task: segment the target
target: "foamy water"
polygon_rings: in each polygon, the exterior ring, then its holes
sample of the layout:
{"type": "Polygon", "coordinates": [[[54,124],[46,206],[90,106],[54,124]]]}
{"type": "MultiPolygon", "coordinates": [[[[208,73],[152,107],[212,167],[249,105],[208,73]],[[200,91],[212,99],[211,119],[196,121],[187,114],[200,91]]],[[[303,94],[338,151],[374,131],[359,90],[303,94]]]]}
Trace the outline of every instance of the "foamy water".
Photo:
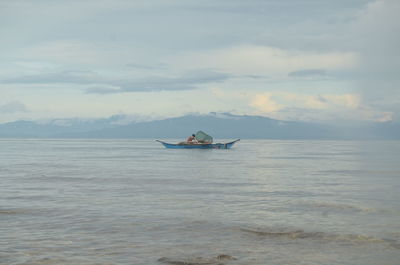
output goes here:
{"type": "Polygon", "coordinates": [[[177,265],[240,264],[400,264],[400,142],[301,141],[242,140],[230,150],[168,150],[152,140],[8,140],[2,139],[0,145],[0,264],[173,264],[177,265]]]}

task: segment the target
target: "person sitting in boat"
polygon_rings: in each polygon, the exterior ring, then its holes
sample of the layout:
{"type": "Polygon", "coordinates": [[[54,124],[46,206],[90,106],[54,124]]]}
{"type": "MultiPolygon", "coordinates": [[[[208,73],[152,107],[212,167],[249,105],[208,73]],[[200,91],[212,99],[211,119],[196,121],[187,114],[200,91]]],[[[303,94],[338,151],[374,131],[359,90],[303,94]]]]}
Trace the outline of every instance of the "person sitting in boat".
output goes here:
{"type": "Polygon", "coordinates": [[[194,133],[193,135],[192,133],[192,135],[188,137],[186,141],[180,142],[179,141],[178,145],[190,145],[197,144],[199,143],[196,138],[194,133]]]}
{"type": "Polygon", "coordinates": [[[198,142],[195,137],[195,134],[192,134],[191,136],[187,138],[186,142],[188,143],[195,144],[193,143],[198,143],[198,142]]]}

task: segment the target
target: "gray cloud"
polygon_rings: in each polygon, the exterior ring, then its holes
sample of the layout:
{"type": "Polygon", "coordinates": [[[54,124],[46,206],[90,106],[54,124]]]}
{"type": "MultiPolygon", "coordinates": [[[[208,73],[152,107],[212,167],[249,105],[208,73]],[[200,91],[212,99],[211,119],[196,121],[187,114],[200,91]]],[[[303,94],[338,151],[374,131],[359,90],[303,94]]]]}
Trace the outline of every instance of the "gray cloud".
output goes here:
{"type": "Polygon", "coordinates": [[[91,93],[106,94],[111,93],[134,92],[166,91],[191,90],[198,88],[199,85],[224,81],[232,77],[229,74],[216,72],[208,70],[198,70],[189,72],[182,76],[173,78],[165,77],[153,77],[141,80],[123,80],[110,82],[107,86],[94,86],[87,89],[86,92],[91,93]]]}
{"type": "Polygon", "coordinates": [[[0,105],[0,113],[10,113],[25,112],[29,112],[29,111],[26,106],[22,103],[17,101],[14,101],[7,103],[3,105],[0,105]]]}
{"type": "Polygon", "coordinates": [[[133,63],[131,63],[126,65],[127,67],[135,69],[148,70],[163,70],[167,68],[167,65],[163,63],[156,64],[156,65],[139,64],[133,63]]]}
{"type": "Polygon", "coordinates": [[[291,72],[287,75],[290,77],[324,77],[328,75],[324,69],[305,69],[307,70],[302,70],[291,72]]]}
{"type": "Polygon", "coordinates": [[[126,43],[129,49],[140,47],[144,51],[150,51],[147,56],[151,56],[155,50],[164,50],[169,54],[174,51],[189,50],[196,48],[202,49],[230,45],[234,42],[241,43],[244,39],[249,42],[275,46],[307,47],[314,46],[316,41],[321,43],[320,48],[325,47],[329,40],[321,40],[321,33],[325,33],[328,28],[334,30],[334,25],[343,22],[334,16],[339,14],[339,18],[348,19],[346,15],[372,0],[332,1],[304,0],[287,0],[283,1],[271,0],[254,0],[250,1],[230,0],[215,1],[211,0],[199,1],[174,0],[167,3],[161,0],[141,1],[104,0],[100,6],[95,0],[79,1],[68,1],[40,0],[33,4],[29,1],[9,1],[6,8],[0,8],[0,14],[4,28],[15,27],[18,20],[17,29],[22,34],[15,34],[12,30],[2,41],[8,43],[11,48],[28,40],[42,41],[44,36],[48,39],[87,39],[99,42],[110,42],[114,44],[126,43]],[[54,34],[54,28],[58,28],[57,34],[54,34]]]}
{"type": "MultiPolygon", "coordinates": [[[[345,80],[358,78],[364,104],[375,108],[399,113],[400,98],[398,94],[399,89],[399,45],[398,0],[343,0],[331,1],[309,0],[220,0],[189,1],[183,0],[166,1],[158,0],[141,1],[103,0],[100,6],[96,0],[74,1],[41,0],[37,1],[10,1],[1,1],[0,16],[2,20],[2,40],[0,44],[2,83],[15,84],[69,84],[63,88],[76,87],[83,88],[86,93],[104,94],[141,91],[164,91],[197,89],[202,85],[234,78],[246,78],[247,86],[250,91],[254,83],[262,83],[259,79],[268,77],[271,73],[266,72],[266,77],[254,75],[231,75],[210,71],[181,72],[175,76],[166,74],[178,69],[182,70],[195,67],[198,62],[190,61],[183,65],[175,60],[190,52],[197,53],[234,48],[241,45],[273,47],[287,51],[302,51],[320,52],[333,51],[358,53],[362,59],[362,69],[339,73],[327,66],[307,66],[302,68],[327,68],[328,74],[322,69],[303,69],[299,67],[288,75],[291,80],[315,80],[328,79],[345,80]],[[54,66],[58,69],[102,69],[101,75],[88,71],[69,71],[20,76],[18,74],[33,70],[16,64],[21,61],[38,63],[34,71],[41,70],[45,71],[54,66]],[[137,78],[132,76],[120,79],[112,75],[122,68],[136,74],[147,74],[137,78]],[[168,65],[156,63],[168,61],[168,65]]],[[[352,93],[355,88],[346,85],[341,91],[352,93]]],[[[299,87],[288,84],[288,90],[294,93],[299,87]]],[[[37,97],[30,97],[28,106],[34,106],[37,97]]],[[[30,93],[41,93],[46,96],[46,91],[32,89],[30,93]]],[[[230,102],[232,110],[237,107],[234,102],[230,102]]],[[[3,98],[4,103],[14,98],[3,98]]],[[[321,90],[326,86],[321,83],[321,90]]]]}
{"type": "Polygon", "coordinates": [[[57,73],[51,73],[16,77],[1,81],[1,83],[12,84],[69,84],[90,85],[86,90],[87,93],[94,93],[103,94],[127,92],[146,92],[155,91],[192,90],[198,88],[199,85],[224,81],[232,77],[231,75],[207,69],[200,69],[191,71],[177,77],[169,77],[155,76],[139,79],[125,79],[121,80],[117,79],[109,79],[101,77],[93,72],[79,71],[65,71],[57,73]]]}
{"type": "Polygon", "coordinates": [[[87,71],[62,71],[64,72],[49,73],[33,75],[26,75],[7,79],[0,81],[1,83],[10,84],[48,84],[57,83],[88,84],[100,81],[98,76],[95,73],[87,71]]]}
{"type": "Polygon", "coordinates": [[[400,10],[400,2],[397,0],[374,1],[358,14],[357,19],[352,26],[348,35],[352,35],[359,50],[361,61],[361,65],[358,70],[357,82],[359,91],[362,95],[363,104],[371,108],[393,113],[393,119],[399,121],[400,117],[399,107],[400,103],[400,49],[400,35],[395,33],[400,32],[400,25],[398,17],[400,10]]]}
{"type": "Polygon", "coordinates": [[[252,79],[266,79],[269,77],[265,75],[245,75],[241,77],[252,79]]]}

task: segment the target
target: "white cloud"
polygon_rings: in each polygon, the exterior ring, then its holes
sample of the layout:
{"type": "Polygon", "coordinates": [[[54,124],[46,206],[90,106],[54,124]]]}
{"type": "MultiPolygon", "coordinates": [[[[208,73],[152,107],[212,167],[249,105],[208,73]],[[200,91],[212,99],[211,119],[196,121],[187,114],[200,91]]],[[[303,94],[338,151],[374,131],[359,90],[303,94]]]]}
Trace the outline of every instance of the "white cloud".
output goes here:
{"type": "Polygon", "coordinates": [[[263,115],[278,119],[288,120],[321,121],[348,121],[352,120],[367,121],[376,121],[380,122],[392,120],[393,113],[379,110],[363,105],[359,94],[304,94],[288,92],[269,92],[267,93],[256,93],[245,99],[251,107],[255,110],[254,114],[263,115]]]}
{"type": "Polygon", "coordinates": [[[267,114],[278,111],[278,110],[282,109],[282,105],[276,103],[272,98],[272,94],[270,93],[264,93],[260,94],[255,95],[249,105],[264,113],[265,114],[267,114]]]}
{"type": "Polygon", "coordinates": [[[25,105],[25,104],[22,103],[18,101],[11,101],[13,102],[9,102],[2,105],[0,105],[0,113],[6,114],[22,112],[27,112],[29,111],[25,105]]]}
{"type": "Polygon", "coordinates": [[[396,0],[376,0],[368,5],[357,14],[356,19],[349,29],[348,36],[352,38],[355,47],[359,50],[361,63],[357,70],[358,72],[358,90],[362,95],[362,103],[370,109],[379,110],[385,113],[393,113],[385,116],[384,120],[390,117],[395,120],[400,120],[400,110],[398,106],[400,102],[400,44],[400,25],[399,21],[400,7],[400,1],[396,0]]]}
{"type": "Polygon", "coordinates": [[[283,92],[279,91],[261,92],[242,90],[231,91],[227,89],[215,87],[211,89],[211,93],[222,102],[234,102],[236,106],[240,106],[239,111],[232,111],[238,114],[260,115],[278,119],[289,120],[318,121],[317,122],[323,121],[328,122],[357,120],[368,121],[381,121],[385,119],[386,121],[390,119],[390,112],[386,112],[363,105],[362,100],[360,95],[355,93],[339,93],[335,94],[325,93],[311,93],[283,92]]]}
{"type": "Polygon", "coordinates": [[[355,109],[360,106],[360,96],[355,94],[321,94],[313,95],[307,94],[289,93],[285,93],[279,92],[275,95],[281,98],[280,99],[286,102],[291,106],[299,108],[320,109],[342,108],[355,109]]]}
{"type": "Polygon", "coordinates": [[[288,73],[304,69],[348,70],[354,68],[358,62],[358,57],[356,53],[352,52],[317,52],[303,51],[287,50],[266,46],[244,45],[234,47],[201,52],[186,53],[176,60],[176,65],[184,68],[189,66],[193,66],[203,68],[214,68],[234,74],[239,75],[266,75],[281,78],[286,78],[288,73]]]}
{"type": "MultiPolygon", "coordinates": [[[[2,102],[19,100],[27,104],[32,112],[41,108],[45,102],[52,102],[40,115],[109,115],[120,108],[124,112],[156,112],[160,115],[178,114],[188,110],[202,112],[234,110],[242,114],[262,113],[277,117],[303,119],[334,119],[341,116],[357,119],[386,120],[395,119],[400,110],[399,81],[400,24],[398,20],[400,0],[308,1],[293,0],[287,1],[216,1],[206,0],[201,2],[178,0],[166,1],[84,0],[59,1],[45,0],[30,1],[20,0],[1,2],[0,15],[2,20],[0,52],[3,59],[0,63],[1,97],[2,102]],[[208,74],[195,73],[193,77],[187,72],[207,68],[208,74]],[[354,82],[350,78],[358,78],[359,90],[355,94],[354,82]],[[113,102],[113,106],[104,111],[109,102],[113,102]],[[79,109],[71,103],[81,102],[79,109]]],[[[31,112],[14,114],[29,116],[31,112]]]]}
{"type": "Polygon", "coordinates": [[[16,57],[21,59],[38,60],[54,63],[63,64],[81,64],[85,65],[96,64],[104,65],[108,62],[114,64],[118,61],[127,57],[126,53],[121,52],[117,47],[107,44],[96,42],[90,42],[78,40],[57,40],[55,41],[43,42],[20,49],[16,57]]]}

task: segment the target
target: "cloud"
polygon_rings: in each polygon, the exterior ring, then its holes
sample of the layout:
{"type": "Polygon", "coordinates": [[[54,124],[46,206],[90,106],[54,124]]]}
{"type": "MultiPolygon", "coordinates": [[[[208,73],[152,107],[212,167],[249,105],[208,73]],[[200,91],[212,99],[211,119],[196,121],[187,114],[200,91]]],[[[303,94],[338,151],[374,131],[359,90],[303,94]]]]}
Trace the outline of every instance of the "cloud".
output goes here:
{"type": "Polygon", "coordinates": [[[260,94],[256,94],[254,98],[252,100],[250,104],[250,106],[254,107],[259,110],[265,113],[269,113],[278,111],[278,110],[282,109],[283,106],[273,101],[271,93],[264,93],[260,94]]]}
{"type": "Polygon", "coordinates": [[[364,9],[357,13],[356,19],[350,28],[347,34],[353,38],[356,46],[359,50],[361,65],[357,68],[358,73],[357,82],[358,90],[362,97],[362,103],[370,109],[379,112],[392,113],[392,116],[386,114],[386,118],[391,117],[395,120],[400,120],[400,83],[400,34],[400,25],[398,15],[400,12],[400,1],[396,0],[378,0],[368,4],[364,9]]]}
{"type": "Polygon", "coordinates": [[[262,75],[244,75],[240,77],[251,79],[268,79],[268,76],[262,75]]]}
{"type": "Polygon", "coordinates": [[[116,86],[104,84],[93,84],[95,85],[91,85],[85,89],[85,92],[91,94],[108,94],[119,93],[124,92],[121,88],[120,86],[116,86]]]}
{"type": "Polygon", "coordinates": [[[305,78],[310,77],[308,78],[322,77],[326,77],[327,75],[326,70],[322,69],[308,69],[306,70],[300,70],[292,72],[291,72],[287,75],[290,77],[298,77],[305,78]]]}
{"type": "Polygon", "coordinates": [[[294,106],[298,108],[317,109],[333,109],[337,108],[356,109],[360,107],[360,96],[356,94],[319,94],[315,95],[294,93],[282,92],[278,92],[273,95],[289,105],[294,106]]]}
{"type": "Polygon", "coordinates": [[[167,65],[163,63],[159,63],[154,65],[142,64],[130,63],[126,65],[126,66],[133,69],[146,70],[165,70],[167,67],[167,65]]]}
{"type": "Polygon", "coordinates": [[[143,92],[166,91],[191,90],[198,88],[201,85],[210,83],[221,82],[231,77],[228,74],[204,70],[199,70],[201,71],[190,72],[178,77],[152,77],[143,79],[114,81],[111,83],[112,87],[92,87],[87,89],[87,93],[95,93],[102,94],[128,92],[143,92]]]}
{"type": "Polygon", "coordinates": [[[242,45],[233,47],[208,51],[187,53],[180,58],[178,58],[176,63],[183,66],[188,65],[194,65],[200,68],[212,68],[238,75],[267,75],[271,77],[286,77],[288,72],[294,72],[300,69],[316,69],[339,70],[344,70],[353,69],[358,63],[358,58],[356,53],[352,52],[317,52],[294,50],[287,50],[273,47],[256,45],[242,45]]]}
{"type": "MultiPolygon", "coordinates": [[[[156,101],[160,113],[176,114],[182,110],[175,97],[196,97],[206,91],[197,88],[215,89],[208,96],[211,100],[193,107],[209,111],[237,109],[244,114],[255,110],[264,113],[282,114],[288,108],[305,113],[304,116],[317,117],[345,116],[344,110],[353,113],[362,112],[373,120],[395,119],[400,111],[399,80],[400,72],[399,49],[400,41],[398,17],[400,0],[316,1],[312,0],[264,1],[192,1],[176,0],[166,3],[162,1],[147,1],[103,0],[100,5],[93,0],[63,2],[59,1],[42,0],[38,1],[7,1],[0,9],[2,20],[2,40],[0,44],[3,59],[0,65],[0,88],[7,90],[2,96],[2,103],[18,99],[35,109],[41,109],[45,100],[59,106],[74,100],[83,102],[82,115],[97,115],[103,111],[92,98],[108,101],[119,107],[125,101],[136,100],[135,111],[149,111],[147,106],[156,101]],[[188,91],[177,93],[131,93],[149,91],[188,91]],[[59,89],[60,93],[49,93],[45,86],[59,89]],[[118,94],[108,97],[97,97],[92,94],[118,94]],[[292,92],[292,96],[275,93],[278,91],[292,92]],[[355,89],[356,78],[359,90],[355,89]]],[[[64,107],[66,113],[75,111],[75,107],[70,104],[64,107]]],[[[135,109],[127,103],[121,110],[128,112],[135,109]]],[[[46,116],[57,108],[51,106],[46,116]]]]}
{"type": "Polygon", "coordinates": [[[100,81],[99,77],[95,73],[87,71],[61,71],[63,72],[49,73],[30,75],[25,75],[7,79],[0,81],[1,83],[12,84],[51,84],[58,83],[81,84],[88,84],[100,81]]]}
{"type": "Polygon", "coordinates": [[[329,121],[341,121],[354,119],[359,120],[366,120],[381,121],[390,119],[390,113],[374,110],[362,105],[360,96],[357,94],[304,94],[288,92],[269,92],[267,93],[259,93],[254,95],[250,98],[249,105],[258,112],[255,113],[262,115],[266,115],[274,118],[288,120],[329,121]]]}
{"type": "Polygon", "coordinates": [[[11,114],[9,113],[25,112],[29,112],[29,111],[26,106],[22,103],[17,101],[14,101],[7,103],[3,105],[0,105],[0,113],[6,113],[11,114]]]}
{"type": "Polygon", "coordinates": [[[96,65],[108,63],[115,63],[116,60],[120,60],[123,56],[124,52],[116,49],[112,45],[101,42],[96,44],[81,40],[54,40],[45,42],[42,41],[36,44],[25,47],[19,49],[19,54],[15,56],[25,59],[34,60],[45,60],[45,61],[57,63],[65,65],[96,65]]]}
{"type": "Polygon", "coordinates": [[[320,109],[301,107],[287,106],[276,112],[271,115],[267,115],[276,119],[289,120],[294,120],[316,122],[340,123],[344,123],[367,122],[373,121],[378,122],[385,122],[391,120],[391,113],[384,112],[368,109],[358,108],[351,111],[345,108],[340,108],[336,109],[334,108],[320,109]]]}
{"type": "Polygon", "coordinates": [[[192,90],[198,88],[196,86],[205,82],[194,82],[196,81],[189,82],[184,79],[176,78],[154,77],[146,79],[138,80],[130,80],[114,81],[112,85],[106,86],[98,86],[94,85],[86,89],[86,93],[107,94],[113,93],[134,92],[144,92],[167,91],[192,90]]]}
{"type": "Polygon", "coordinates": [[[151,76],[146,78],[136,79],[132,79],[128,78],[124,79],[109,79],[101,77],[94,72],[84,71],[63,71],[63,72],[21,76],[8,79],[1,81],[1,83],[12,84],[71,84],[88,85],[86,92],[89,93],[106,94],[128,92],[142,92],[165,91],[191,90],[195,89],[204,84],[219,82],[226,80],[232,77],[231,75],[207,69],[199,69],[195,70],[189,71],[180,76],[173,77],[157,76],[151,76]]]}

